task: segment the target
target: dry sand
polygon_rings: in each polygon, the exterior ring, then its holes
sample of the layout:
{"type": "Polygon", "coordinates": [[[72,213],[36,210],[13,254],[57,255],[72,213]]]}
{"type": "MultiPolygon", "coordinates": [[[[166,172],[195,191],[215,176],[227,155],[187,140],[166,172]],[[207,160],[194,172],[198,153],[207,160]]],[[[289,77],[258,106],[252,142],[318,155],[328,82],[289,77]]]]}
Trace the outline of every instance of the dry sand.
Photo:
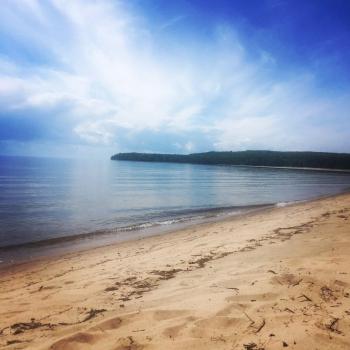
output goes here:
{"type": "Polygon", "coordinates": [[[0,347],[8,349],[51,349],[55,350],[102,349],[125,350],[154,349],[250,349],[350,349],[350,194],[261,212],[210,224],[204,224],[174,233],[67,255],[57,258],[25,264],[0,272],[0,347]]]}

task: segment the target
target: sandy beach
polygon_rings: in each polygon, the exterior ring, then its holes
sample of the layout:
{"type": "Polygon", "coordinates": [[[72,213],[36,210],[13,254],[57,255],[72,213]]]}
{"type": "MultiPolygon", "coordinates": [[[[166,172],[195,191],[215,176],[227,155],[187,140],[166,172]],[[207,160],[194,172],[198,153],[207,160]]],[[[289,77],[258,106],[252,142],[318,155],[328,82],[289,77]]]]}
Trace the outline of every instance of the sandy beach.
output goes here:
{"type": "Polygon", "coordinates": [[[149,349],[245,349],[250,350],[287,349],[350,349],[350,194],[338,196],[252,213],[218,222],[200,225],[169,234],[137,240],[11,267],[0,271],[0,347],[8,349],[42,349],[63,350],[96,349],[130,350],[149,349]]]}

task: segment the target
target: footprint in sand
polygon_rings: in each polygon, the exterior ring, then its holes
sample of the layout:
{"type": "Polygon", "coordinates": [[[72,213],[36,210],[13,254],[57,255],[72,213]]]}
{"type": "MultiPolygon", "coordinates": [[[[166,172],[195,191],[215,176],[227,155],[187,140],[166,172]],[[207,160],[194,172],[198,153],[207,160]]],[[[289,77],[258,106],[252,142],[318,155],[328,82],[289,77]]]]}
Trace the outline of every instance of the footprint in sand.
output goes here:
{"type": "Polygon", "coordinates": [[[184,316],[190,313],[186,310],[158,310],[154,312],[153,317],[155,320],[159,321],[166,320],[170,319],[184,316]]]}
{"type": "Polygon", "coordinates": [[[79,332],[75,334],[66,338],[64,338],[56,342],[50,346],[50,350],[74,350],[93,349],[93,345],[104,335],[97,335],[85,332],[79,332]]]}
{"type": "Polygon", "coordinates": [[[100,323],[98,325],[94,326],[88,330],[93,332],[96,331],[101,331],[112,330],[116,329],[120,327],[122,323],[122,319],[118,317],[116,317],[100,323]]]}
{"type": "Polygon", "coordinates": [[[171,338],[175,338],[176,337],[180,334],[181,330],[182,330],[186,327],[187,323],[186,322],[178,325],[166,328],[162,333],[165,337],[171,338]]]}

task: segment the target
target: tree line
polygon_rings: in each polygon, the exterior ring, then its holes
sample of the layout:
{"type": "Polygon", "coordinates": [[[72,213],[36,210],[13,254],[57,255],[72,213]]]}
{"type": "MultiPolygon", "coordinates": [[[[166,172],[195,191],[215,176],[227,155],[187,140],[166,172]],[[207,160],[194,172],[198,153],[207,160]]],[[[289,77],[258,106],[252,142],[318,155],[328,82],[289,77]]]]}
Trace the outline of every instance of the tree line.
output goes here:
{"type": "Polygon", "coordinates": [[[184,163],[198,164],[221,165],[238,165],[261,166],[286,167],[316,168],[329,169],[339,169],[350,170],[350,154],[346,153],[307,152],[285,152],[257,150],[249,150],[247,151],[240,151],[234,152],[230,151],[222,152],[218,152],[214,151],[202,153],[195,153],[186,155],[180,154],[137,153],[119,153],[112,156],[112,160],[140,161],[149,162],[161,162],[184,163]]]}

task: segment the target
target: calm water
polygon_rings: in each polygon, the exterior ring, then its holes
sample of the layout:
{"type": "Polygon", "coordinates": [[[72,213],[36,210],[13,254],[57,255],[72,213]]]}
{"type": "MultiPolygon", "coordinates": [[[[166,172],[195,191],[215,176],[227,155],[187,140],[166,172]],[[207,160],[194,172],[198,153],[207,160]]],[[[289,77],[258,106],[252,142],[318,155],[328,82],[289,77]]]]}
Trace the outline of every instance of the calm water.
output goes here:
{"type": "MultiPolygon", "coordinates": [[[[325,172],[245,167],[194,165],[110,161],[108,159],[100,161],[68,160],[40,158],[0,157],[0,247],[16,245],[31,242],[95,232],[107,232],[110,237],[131,236],[141,229],[149,227],[169,226],[173,223],[191,222],[197,220],[227,213],[238,213],[257,205],[263,205],[302,200],[342,192],[350,187],[350,174],[325,172]]],[[[92,236],[95,240],[103,234],[92,236]]]]}

